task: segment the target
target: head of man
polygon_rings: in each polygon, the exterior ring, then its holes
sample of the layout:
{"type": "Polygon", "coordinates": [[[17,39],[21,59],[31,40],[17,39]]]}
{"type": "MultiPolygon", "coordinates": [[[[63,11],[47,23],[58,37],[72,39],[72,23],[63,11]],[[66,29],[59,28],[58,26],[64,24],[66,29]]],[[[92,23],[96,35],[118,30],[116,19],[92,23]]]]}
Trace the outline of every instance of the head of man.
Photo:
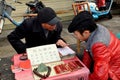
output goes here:
{"type": "Polygon", "coordinates": [[[44,7],[46,8],[42,8],[39,12],[37,18],[40,23],[44,29],[51,31],[56,29],[56,25],[59,21],[59,20],[56,15],[55,11],[51,8],[49,7],[44,7]]]}
{"type": "Polygon", "coordinates": [[[90,12],[86,11],[83,11],[81,12],[73,18],[72,22],[71,23],[68,28],[68,30],[71,34],[73,32],[76,38],[82,41],[86,41],[89,37],[92,32],[97,28],[97,26],[90,12]]]}

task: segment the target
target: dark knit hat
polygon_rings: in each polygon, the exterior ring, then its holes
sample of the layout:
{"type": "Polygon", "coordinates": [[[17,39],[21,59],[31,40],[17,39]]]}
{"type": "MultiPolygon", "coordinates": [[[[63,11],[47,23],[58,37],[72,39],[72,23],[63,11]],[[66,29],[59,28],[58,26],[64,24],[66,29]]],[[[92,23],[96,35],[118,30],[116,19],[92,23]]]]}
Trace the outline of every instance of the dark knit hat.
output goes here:
{"type": "Polygon", "coordinates": [[[83,11],[81,12],[73,18],[73,19],[68,28],[69,33],[70,32],[73,32],[85,26],[86,26],[87,23],[94,23],[94,20],[90,12],[86,11],[83,11]]]}
{"type": "Polygon", "coordinates": [[[47,23],[52,25],[56,24],[59,20],[56,16],[56,14],[54,10],[53,9],[49,7],[44,7],[46,8],[42,8],[38,13],[38,14],[37,18],[40,23],[47,23]]]}

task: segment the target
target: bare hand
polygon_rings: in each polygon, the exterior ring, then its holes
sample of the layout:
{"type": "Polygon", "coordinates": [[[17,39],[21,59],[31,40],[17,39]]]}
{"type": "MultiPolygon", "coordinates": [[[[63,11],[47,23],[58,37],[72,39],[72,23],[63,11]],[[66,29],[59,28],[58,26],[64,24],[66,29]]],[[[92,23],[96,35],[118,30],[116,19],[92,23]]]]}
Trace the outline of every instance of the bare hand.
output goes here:
{"type": "Polygon", "coordinates": [[[63,41],[64,40],[59,39],[56,44],[59,46],[64,47],[68,46],[68,44],[63,41]]]}

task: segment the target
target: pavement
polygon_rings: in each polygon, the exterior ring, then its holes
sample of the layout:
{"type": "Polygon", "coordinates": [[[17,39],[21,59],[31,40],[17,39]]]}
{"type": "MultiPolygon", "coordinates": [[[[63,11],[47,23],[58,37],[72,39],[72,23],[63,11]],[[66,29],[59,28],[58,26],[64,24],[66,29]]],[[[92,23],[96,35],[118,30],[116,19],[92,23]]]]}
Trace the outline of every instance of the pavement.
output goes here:
{"type": "Polygon", "coordinates": [[[4,58],[0,59],[0,80],[16,80],[14,78],[14,74],[12,73],[11,68],[10,68],[13,63],[11,61],[11,57],[6,57],[8,58],[4,58]]]}

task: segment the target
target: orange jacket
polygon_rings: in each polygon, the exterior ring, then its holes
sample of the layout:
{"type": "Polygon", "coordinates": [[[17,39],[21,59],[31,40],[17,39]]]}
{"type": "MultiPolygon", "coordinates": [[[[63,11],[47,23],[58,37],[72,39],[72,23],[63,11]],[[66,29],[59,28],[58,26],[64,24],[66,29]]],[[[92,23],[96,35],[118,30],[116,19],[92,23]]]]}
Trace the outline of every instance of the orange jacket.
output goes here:
{"type": "Polygon", "coordinates": [[[91,68],[93,68],[93,72],[91,72],[89,76],[89,80],[108,80],[109,77],[112,80],[120,80],[120,42],[111,32],[110,34],[111,38],[110,39],[109,46],[107,46],[104,44],[100,42],[97,42],[91,47],[92,51],[92,55],[91,57],[89,53],[85,51],[84,54],[83,58],[83,62],[90,70],[90,66],[93,62],[94,63],[93,67],[91,68]]]}

